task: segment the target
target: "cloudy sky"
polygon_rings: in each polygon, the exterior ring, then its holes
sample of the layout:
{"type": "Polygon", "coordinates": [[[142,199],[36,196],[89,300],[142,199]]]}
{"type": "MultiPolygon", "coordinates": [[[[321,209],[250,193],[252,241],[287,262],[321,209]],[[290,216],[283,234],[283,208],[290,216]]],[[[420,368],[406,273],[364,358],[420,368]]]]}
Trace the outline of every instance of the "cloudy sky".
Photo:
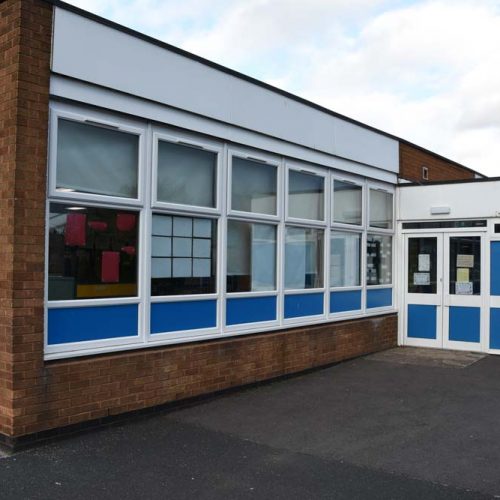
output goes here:
{"type": "Polygon", "coordinates": [[[70,0],[70,3],[274,85],[341,113],[416,143],[486,174],[500,176],[500,0],[174,0],[70,0]]]}

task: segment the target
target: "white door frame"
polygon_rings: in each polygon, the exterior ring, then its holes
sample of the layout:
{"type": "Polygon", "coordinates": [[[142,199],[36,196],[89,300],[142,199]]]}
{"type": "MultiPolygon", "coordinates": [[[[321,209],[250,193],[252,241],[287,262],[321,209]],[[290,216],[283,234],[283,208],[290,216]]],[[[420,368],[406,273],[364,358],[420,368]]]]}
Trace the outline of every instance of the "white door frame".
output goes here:
{"type": "Polygon", "coordinates": [[[419,230],[413,232],[407,231],[403,232],[403,245],[401,275],[403,279],[401,321],[402,333],[401,337],[402,345],[472,351],[488,352],[489,322],[488,318],[489,276],[489,251],[487,233],[483,231],[460,230],[448,230],[443,231],[419,230]],[[449,281],[450,277],[450,237],[463,237],[476,236],[481,238],[481,295],[457,295],[449,293],[450,289],[449,281]],[[408,254],[409,242],[410,238],[437,238],[437,246],[436,294],[408,293],[409,276],[408,263],[408,254]],[[449,340],[449,311],[452,306],[475,307],[480,307],[480,339],[479,343],[471,342],[453,341],[449,340]],[[409,304],[420,305],[436,305],[436,339],[414,338],[408,337],[408,308],[409,304]]]}
{"type": "Polygon", "coordinates": [[[404,255],[402,272],[404,277],[403,294],[403,344],[409,346],[422,347],[443,348],[443,325],[442,316],[443,306],[443,295],[442,291],[443,285],[443,233],[419,231],[421,232],[404,234],[404,255]],[[415,238],[436,238],[436,293],[431,294],[423,293],[409,293],[408,289],[410,281],[408,261],[409,240],[415,238]],[[436,306],[436,339],[408,337],[408,305],[427,305],[436,306]]]}
{"type": "Polygon", "coordinates": [[[487,305],[487,300],[489,288],[489,273],[486,272],[486,236],[484,232],[452,232],[444,234],[443,259],[444,274],[443,287],[443,333],[443,347],[447,349],[473,351],[482,351],[486,341],[487,305]],[[481,284],[480,295],[462,295],[450,294],[450,239],[454,237],[480,237],[481,260],[480,265],[481,272],[480,276],[481,284]],[[480,335],[478,343],[474,342],[454,341],[449,339],[449,317],[450,307],[474,307],[480,309],[480,335]]]}

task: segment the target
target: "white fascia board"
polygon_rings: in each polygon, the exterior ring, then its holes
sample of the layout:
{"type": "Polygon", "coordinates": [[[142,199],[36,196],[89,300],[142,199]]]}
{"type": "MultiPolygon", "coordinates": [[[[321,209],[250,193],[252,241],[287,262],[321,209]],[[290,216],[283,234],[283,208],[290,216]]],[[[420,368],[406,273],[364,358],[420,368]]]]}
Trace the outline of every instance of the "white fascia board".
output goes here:
{"type": "Polygon", "coordinates": [[[401,221],[422,220],[464,219],[497,217],[500,212],[500,200],[498,194],[500,190],[500,181],[482,181],[478,182],[471,182],[399,187],[399,217],[401,221]],[[434,208],[449,209],[449,213],[432,215],[430,210],[434,208]]]}
{"type": "Polygon", "coordinates": [[[379,133],[341,119],[268,89],[195,60],[62,8],[55,7],[52,67],[53,72],[153,101],[310,148],[331,155],[337,155],[396,174],[399,170],[399,152],[398,141],[379,133]]]}
{"type": "Polygon", "coordinates": [[[54,97],[58,97],[79,103],[92,105],[97,107],[172,126],[203,134],[233,143],[332,168],[349,173],[392,184],[397,184],[397,174],[328,154],[238,127],[181,110],[79,81],[52,74],[50,82],[50,94],[54,97]]]}

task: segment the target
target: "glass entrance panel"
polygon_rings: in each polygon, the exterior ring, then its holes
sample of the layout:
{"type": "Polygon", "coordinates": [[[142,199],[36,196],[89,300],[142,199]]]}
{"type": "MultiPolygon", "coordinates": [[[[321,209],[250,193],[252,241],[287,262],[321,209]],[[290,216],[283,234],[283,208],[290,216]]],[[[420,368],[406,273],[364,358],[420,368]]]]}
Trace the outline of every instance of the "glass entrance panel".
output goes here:
{"type": "Polygon", "coordinates": [[[408,293],[429,294],[435,294],[437,291],[437,237],[415,237],[408,240],[408,293]]]}
{"type": "Polygon", "coordinates": [[[481,295],[481,236],[454,236],[450,237],[449,248],[449,291],[450,295],[481,295]]]}
{"type": "Polygon", "coordinates": [[[405,344],[418,347],[442,347],[442,329],[443,253],[443,236],[435,234],[416,235],[406,235],[406,272],[405,301],[404,313],[405,317],[405,344]]]}

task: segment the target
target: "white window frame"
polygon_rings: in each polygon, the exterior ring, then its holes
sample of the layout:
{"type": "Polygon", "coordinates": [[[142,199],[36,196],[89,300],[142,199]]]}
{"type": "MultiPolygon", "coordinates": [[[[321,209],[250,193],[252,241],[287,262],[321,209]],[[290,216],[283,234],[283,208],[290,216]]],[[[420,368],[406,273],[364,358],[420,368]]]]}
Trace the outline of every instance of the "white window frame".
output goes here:
{"type": "Polygon", "coordinates": [[[261,152],[255,152],[249,149],[241,148],[234,148],[230,147],[228,150],[227,173],[227,217],[235,219],[268,221],[279,222],[282,217],[282,203],[283,191],[282,187],[283,169],[282,163],[279,159],[272,155],[261,152]],[[275,167],[276,171],[277,192],[276,193],[276,215],[242,211],[232,209],[232,187],[233,159],[235,157],[275,167]]]}
{"type": "Polygon", "coordinates": [[[224,229],[223,233],[224,243],[224,272],[222,277],[223,285],[223,335],[235,332],[252,332],[281,325],[282,308],[280,299],[281,295],[282,252],[281,243],[283,229],[282,225],[283,213],[283,175],[284,167],[281,159],[271,154],[246,148],[228,147],[227,164],[226,215],[224,219],[224,229]],[[264,224],[276,227],[276,273],[275,290],[265,291],[227,292],[227,225],[230,220],[249,223],[264,224]],[[276,197],[276,215],[264,214],[256,212],[249,212],[233,210],[231,206],[232,196],[232,182],[233,160],[234,156],[240,158],[276,167],[276,180],[277,184],[276,197]],[[258,297],[276,297],[276,319],[269,321],[260,321],[231,325],[227,325],[227,300],[238,298],[255,298],[258,297]]]}
{"type": "Polygon", "coordinates": [[[90,110],[83,111],[81,108],[63,103],[50,103],[49,133],[48,178],[48,195],[53,201],[57,199],[62,200],[105,203],[132,206],[143,206],[144,202],[146,159],[146,141],[147,125],[128,119],[119,119],[114,116],[100,111],[90,110]],[[65,119],[84,124],[118,131],[138,136],[137,193],[137,197],[133,198],[73,191],[65,191],[57,190],[57,157],[58,119],[65,119]]]}
{"type": "Polygon", "coordinates": [[[165,127],[156,126],[152,128],[151,163],[151,179],[150,204],[151,208],[148,212],[148,228],[147,232],[148,244],[148,251],[146,256],[148,268],[147,278],[149,290],[147,304],[148,314],[151,315],[151,305],[157,303],[186,302],[193,301],[216,300],[216,322],[215,327],[174,331],[161,333],[151,333],[150,320],[146,332],[146,345],[170,344],[185,340],[186,342],[220,335],[221,327],[221,307],[222,297],[221,286],[223,217],[220,216],[223,211],[223,164],[225,157],[225,149],[223,144],[197,134],[169,129],[165,127]],[[190,217],[197,218],[207,218],[214,221],[217,225],[216,236],[217,240],[215,256],[216,258],[215,293],[169,295],[153,296],[151,292],[151,257],[152,221],[153,214],[190,217]],[[215,207],[207,207],[181,204],[161,201],[157,199],[158,162],[158,144],[160,140],[213,152],[217,155],[215,174],[215,207]]]}
{"type": "MultiPolygon", "coordinates": [[[[328,276],[330,287],[329,287],[331,292],[346,292],[354,290],[362,290],[364,285],[363,273],[364,267],[363,258],[364,250],[363,252],[364,235],[364,231],[360,230],[357,231],[352,229],[348,230],[344,228],[334,227],[329,227],[329,249],[331,250],[331,241],[331,237],[333,233],[343,233],[356,234],[360,236],[359,269],[360,276],[359,277],[359,285],[339,286],[332,286],[330,279],[330,269],[328,269],[328,276]]],[[[335,313],[336,316],[340,313],[335,313]]],[[[331,257],[331,251],[330,252],[331,257]]]]}
{"type": "Polygon", "coordinates": [[[396,223],[395,218],[395,190],[390,188],[386,185],[378,183],[369,182],[367,185],[367,196],[366,213],[367,217],[366,222],[367,231],[373,233],[379,233],[394,234],[395,230],[396,223]],[[375,190],[381,192],[387,193],[392,195],[392,227],[388,229],[370,226],[371,217],[370,208],[370,202],[371,190],[375,190]]]}
{"type": "Polygon", "coordinates": [[[209,328],[182,330],[162,333],[151,333],[151,328],[147,328],[146,337],[147,341],[151,343],[155,343],[166,340],[181,338],[199,337],[216,333],[220,330],[220,316],[219,312],[221,300],[221,283],[220,283],[222,252],[221,244],[222,234],[222,221],[220,216],[201,210],[196,212],[194,209],[180,213],[160,207],[150,209],[150,221],[148,231],[149,243],[148,261],[149,267],[148,273],[149,291],[149,310],[153,303],[182,302],[193,301],[216,300],[216,326],[209,328]],[[151,260],[152,216],[157,214],[160,215],[166,215],[183,217],[204,218],[214,221],[217,225],[216,235],[217,239],[216,246],[215,292],[210,293],[167,295],[157,295],[153,296],[151,293],[151,260]]]}
{"type": "Polygon", "coordinates": [[[395,217],[396,195],[394,187],[378,182],[368,181],[366,188],[366,215],[367,213],[364,252],[364,262],[365,268],[364,272],[365,288],[365,297],[364,308],[367,314],[388,312],[396,310],[397,296],[397,286],[395,278],[397,260],[395,252],[396,248],[396,222],[395,217]],[[391,236],[391,283],[379,285],[368,285],[366,280],[367,264],[367,245],[368,235],[391,236]],[[372,189],[383,192],[388,193],[392,195],[392,228],[388,229],[374,227],[370,226],[370,195],[372,189]],[[386,306],[374,308],[367,308],[367,296],[369,290],[384,289],[388,289],[392,289],[392,302],[390,306],[386,306]]]}
{"type": "Polygon", "coordinates": [[[285,222],[297,225],[320,227],[326,227],[329,219],[330,206],[329,171],[325,168],[312,166],[307,164],[303,164],[293,161],[286,161],[286,169],[284,193],[285,205],[285,222]],[[323,219],[319,220],[298,218],[289,216],[289,177],[290,171],[295,171],[301,173],[323,177],[323,187],[324,191],[323,202],[323,219]]]}
{"type": "Polygon", "coordinates": [[[305,325],[324,322],[328,316],[329,302],[328,286],[329,282],[328,272],[329,266],[329,239],[327,242],[327,228],[330,217],[330,195],[329,190],[330,182],[330,169],[326,167],[320,167],[292,160],[286,158],[285,165],[283,195],[283,214],[281,252],[282,257],[281,268],[282,279],[280,285],[282,290],[281,303],[282,325],[291,326],[305,325]],[[286,227],[296,227],[308,229],[323,230],[323,286],[318,288],[298,289],[286,289],[285,263],[286,255],[286,227]],[[289,216],[289,175],[291,170],[323,177],[323,220],[303,219],[289,216]],[[323,293],[323,313],[319,315],[302,316],[295,318],[284,318],[286,296],[308,294],[323,293]]]}
{"type": "Polygon", "coordinates": [[[365,199],[367,190],[366,183],[364,180],[345,175],[341,175],[340,173],[333,172],[331,176],[330,189],[331,208],[330,212],[331,222],[331,227],[348,230],[362,231],[366,228],[367,222],[367,213],[365,199]],[[335,200],[334,185],[335,181],[339,181],[352,184],[361,188],[361,224],[352,224],[337,222],[335,222],[334,204],[335,200]]]}
{"type": "Polygon", "coordinates": [[[221,187],[223,152],[223,145],[217,142],[187,133],[170,131],[162,127],[153,127],[152,164],[151,207],[156,208],[168,209],[174,212],[184,212],[188,213],[197,212],[217,215],[221,214],[221,187]],[[163,141],[188,147],[205,150],[216,154],[215,185],[215,207],[207,207],[167,202],[158,200],[158,145],[159,141],[163,141]]]}
{"type": "Polygon", "coordinates": [[[328,241],[328,249],[329,251],[328,258],[330,262],[330,255],[331,235],[333,231],[360,234],[361,238],[360,265],[360,285],[356,286],[342,287],[337,287],[331,286],[330,279],[330,263],[329,261],[328,274],[329,285],[328,292],[328,317],[331,319],[343,319],[352,317],[363,316],[367,314],[366,301],[366,241],[368,214],[367,197],[368,190],[366,179],[347,175],[342,172],[332,171],[330,186],[330,198],[331,202],[330,213],[330,218],[328,241]],[[353,184],[362,188],[361,205],[362,216],[361,217],[361,225],[334,222],[334,203],[334,183],[336,180],[353,184]],[[354,291],[361,291],[361,305],[360,309],[349,311],[338,312],[334,313],[330,312],[331,292],[354,291]]]}
{"type": "Polygon", "coordinates": [[[329,243],[326,241],[328,229],[324,226],[302,224],[293,222],[289,222],[284,225],[282,244],[282,253],[283,257],[282,268],[282,282],[283,296],[282,300],[283,320],[284,325],[305,323],[310,324],[309,318],[320,320],[324,320],[328,315],[327,307],[329,307],[328,292],[328,277],[327,268],[329,268],[329,260],[326,253],[329,252],[329,243]],[[290,227],[319,230],[317,231],[323,231],[323,287],[296,289],[287,289],[285,281],[286,280],[285,271],[286,247],[286,229],[290,227]],[[323,313],[320,315],[303,316],[295,318],[284,318],[284,307],[285,297],[291,295],[298,295],[313,294],[316,293],[323,293],[323,313]]]}
{"type": "Polygon", "coordinates": [[[44,317],[44,346],[45,354],[48,359],[52,356],[63,353],[69,354],[74,352],[78,353],[92,351],[97,349],[102,350],[123,346],[135,346],[144,342],[144,323],[146,319],[145,299],[145,274],[142,243],[145,233],[145,209],[134,206],[117,205],[109,203],[80,201],[82,200],[54,199],[48,198],[46,202],[45,261],[44,305],[47,312],[51,309],[74,308],[90,307],[94,306],[99,307],[118,305],[138,305],[138,323],[137,327],[138,335],[134,337],[118,337],[107,339],[83,341],[69,343],[48,345],[48,313],[44,317]],[[132,297],[120,297],[64,300],[48,300],[49,272],[49,243],[50,203],[69,205],[78,205],[106,209],[131,211],[137,213],[139,222],[138,238],[137,269],[137,295],[132,297]]]}
{"type": "Polygon", "coordinates": [[[366,267],[365,270],[365,281],[366,285],[365,287],[366,291],[365,302],[364,306],[367,313],[376,313],[396,310],[397,288],[395,280],[396,262],[395,246],[396,242],[395,234],[393,233],[384,232],[384,233],[371,230],[368,230],[366,234],[365,247],[365,267],[367,264],[367,240],[369,235],[382,236],[391,237],[391,284],[368,285],[366,282],[366,267]],[[379,289],[392,289],[392,302],[390,306],[386,306],[373,308],[367,308],[367,297],[368,291],[379,289]]]}
{"type": "MultiPolygon", "coordinates": [[[[216,339],[299,326],[306,326],[351,318],[368,317],[396,311],[395,254],[395,189],[388,184],[374,182],[324,166],[306,163],[267,152],[214,139],[195,133],[129,119],[113,113],[58,102],[51,104],[49,159],[49,179],[47,203],[47,224],[49,213],[48,207],[51,202],[135,211],[139,212],[138,261],[138,293],[137,297],[86,299],[44,302],[47,308],[75,307],[138,304],[138,336],[79,342],[47,346],[47,315],[45,315],[45,359],[65,358],[211,339],[216,339]],[[133,199],[74,192],[67,193],[54,190],[51,182],[55,182],[55,163],[54,148],[57,138],[57,120],[61,116],[119,126],[119,130],[132,130],[140,134],[140,153],[138,169],[138,198],[133,199]],[[153,213],[213,219],[217,222],[216,281],[215,293],[151,297],[151,230],[153,213]],[[217,153],[216,207],[199,207],[156,201],[157,140],[165,140],[203,148],[217,153]],[[272,291],[227,293],[227,220],[276,226],[276,289],[272,291]],[[277,167],[277,214],[271,215],[231,210],[232,156],[261,161],[277,167]],[[285,290],[285,239],[287,226],[323,230],[323,286],[319,288],[285,290]],[[151,304],[158,303],[216,300],[216,327],[151,334],[150,327],[151,304]],[[348,232],[361,234],[361,285],[356,287],[330,287],[330,242],[332,231],[348,232]],[[290,170],[323,176],[324,196],[323,221],[288,217],[288,187],[290,170]],[[366,254],[367,234],[390,235],[392,239],[392,285],[366,285],[366,254]],[[277,316],[275,320],[226,326],[226,299],[276,296],[277,316]],[[354,183],[362,187],[362,226],[333,222],[333,179],[354,183]],[[376,187],[393,194],[393,229],[369,228],[369,189],[376,187]],[[323,293],[323,314],[284,319],[285,296],[323,293]],[[362,310],[330,314],[330,292],[354,290],[362,290],[362,310]],[[393,302],[389,307],[366,309],[366,291],[377,288],[392,288],[393,302]]],[[[48,290],[48,258],[46,258],[45,298],[48,290]]],[[[48,257],[48,229],[46,235],[46,252],[48,257]]]]}
{"type": "Polygon", "coordinates": [[[224,218],[224,231],[223,235],[225,247],[224,248],[224,273],[222,273],[223,287],[223,313],[222,318],[223,330],[223,334],[234,332],[249,332],[263,328],[276,326],[281,324],[281,309],[280,305],[281,289],[281,262],[282,258],[281,253],[282,225],[277,221],[264,221],[260,219],[245,219],[228,216],[224,218]],[[230,220],[241,222],[261,224],[272,226],[276,228],[276,247],[275,252],[276,274],[275,289],[263,291],[228,292],[227,289],[227,225],[230,220]],[[231,299],[248,298],[256,298],[259,297],[276,297],[276,319],[269,321],[258,321],[233,325],[227,325],[227,301],[231,299]]]}

